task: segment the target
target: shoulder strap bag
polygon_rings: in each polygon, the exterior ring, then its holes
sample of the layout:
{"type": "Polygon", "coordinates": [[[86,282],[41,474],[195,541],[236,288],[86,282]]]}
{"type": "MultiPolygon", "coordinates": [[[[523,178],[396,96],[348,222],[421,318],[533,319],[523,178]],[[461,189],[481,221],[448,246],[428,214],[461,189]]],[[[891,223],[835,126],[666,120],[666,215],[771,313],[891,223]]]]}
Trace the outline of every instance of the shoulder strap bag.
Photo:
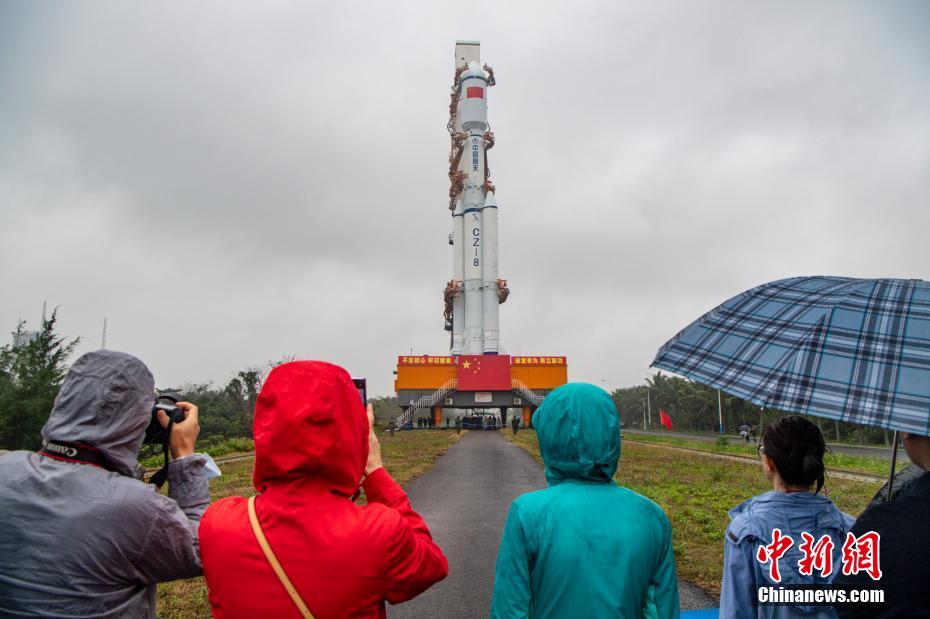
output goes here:
{"type": "Polygon", "coordinates": [[[274,554],[261,528],[257,515],[255,507],[255,501],[256,497],[253,496],[248,499],[248,511],[250,523],[254,534],[268,562],[293,602],[297,607],[304,619],[315,619],[314,616],[308,608],[292,583],[274,554]]]}

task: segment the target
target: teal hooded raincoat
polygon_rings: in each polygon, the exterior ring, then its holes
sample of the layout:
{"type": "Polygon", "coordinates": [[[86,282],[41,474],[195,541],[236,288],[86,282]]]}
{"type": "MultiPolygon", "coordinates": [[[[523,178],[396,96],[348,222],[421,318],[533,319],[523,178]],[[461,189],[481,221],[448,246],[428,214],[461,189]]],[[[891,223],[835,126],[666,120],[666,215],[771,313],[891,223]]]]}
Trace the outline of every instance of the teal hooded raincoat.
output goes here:
{"type": "Polygon", "coordinates": [[[549,488],[521,495],[511,505],[498,556],[491,612],[491,618],[540,618],[679,617],[679,603],[670,524],[662,509],[650,500],[613,482],[620,455],[620,433],[618,413],[610,396],[593,384],[567,384],[550,393],[533,416],[549,488]]]}

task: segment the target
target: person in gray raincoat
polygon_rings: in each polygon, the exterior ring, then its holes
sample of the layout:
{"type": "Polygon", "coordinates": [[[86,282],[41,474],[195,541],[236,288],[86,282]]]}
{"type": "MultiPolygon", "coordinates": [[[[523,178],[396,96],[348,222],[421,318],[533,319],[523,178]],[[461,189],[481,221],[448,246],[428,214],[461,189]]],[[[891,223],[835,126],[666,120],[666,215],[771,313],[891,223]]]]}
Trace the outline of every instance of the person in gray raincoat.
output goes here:
{"type": "MultiPolygon", "coordinates": [[[[187,417],[173,426],[169,445],[175,458],[168,469],[169,496],[160,495],[152,484],[143,484],[137,455],[151,418],[155,398],[153,375],[141,361],[128,354],[103,350],[82,355],[69,371],[42,432],[44,447],[40,452],[15,451],[0,457],[0,617],[36,616],[149,618],[155,616],[155,583],[201,575],[197,527],[210,499],[203,457],[192,453],[199,430],[196,406],[179,402],[187,417]]],[[[168,421],[162,412],[159,420],[166,426],[168,421]]]]}

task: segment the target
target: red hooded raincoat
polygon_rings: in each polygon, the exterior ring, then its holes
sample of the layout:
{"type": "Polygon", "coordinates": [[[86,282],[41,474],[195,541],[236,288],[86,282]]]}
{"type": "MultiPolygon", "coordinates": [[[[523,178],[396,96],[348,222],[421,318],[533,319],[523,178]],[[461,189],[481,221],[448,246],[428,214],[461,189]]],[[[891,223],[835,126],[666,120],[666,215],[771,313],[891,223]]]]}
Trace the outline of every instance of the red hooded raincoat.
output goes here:
{"type": "MultiPolygon", "coordinates": [[[[254,426],[255,450],[254,486],[259,493],[255,509],[269,545],[316,619],[335,617],[385,617],[384,600],[397,604],[414,597],[449,574],[447,562],[421,517],[413,511],[403,490],[382,467],[366,477],[363,486],[369,504],[360,507],[351,500],[364,473],[368,452],[368,420],[354,385],[345,370],[324,362],[290,362],[272,370],[256,402],[254,426]]],[[[214,617],[300,618],[299,612],[265,558],[250,526],[245,497],[230,497],[212,504],[202,519],[199,531],[202,560],[214,617]]]]}

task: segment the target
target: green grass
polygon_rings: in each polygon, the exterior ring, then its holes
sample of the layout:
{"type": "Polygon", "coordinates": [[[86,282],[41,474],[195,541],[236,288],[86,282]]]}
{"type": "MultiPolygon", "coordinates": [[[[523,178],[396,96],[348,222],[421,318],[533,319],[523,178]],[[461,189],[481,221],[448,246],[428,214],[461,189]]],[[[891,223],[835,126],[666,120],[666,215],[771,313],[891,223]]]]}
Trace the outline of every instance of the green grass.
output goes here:
{"type": "MultiPolygon", "coordinates": [[[[206,453],[215,458],[221,456],[236,453],[250,452],[254,450],[254,443],[252,439],[246,438],[224,438],[216,437],[198,441],[196,448],[199,453],[206,453]]],[[[161,446],[145,445],[139,463],[148,468],[162,466],[164,461],[161,446]]]]}
{"type": "MultiPolygon", "coordinates": [[[[737,444],[724,444],[719,440],[712,443],[695,439],[672,436],[665,436],[645,434],[631,432],[625,435],[627,439],[636,441],[685,447],[705,451],[745,456],[756,458],[758,454],[757,447],[753,445],[737,444]]],[[[890,468],[890,461],[880,457],[871,457],[854,455],[842,453],[826,453],[824,460],[827,468],[840,469],[853,472],[882,475],[888,475],[890,468]]],[[[906,458],[899,458],[895,470],[900,470],[906,467],[909,463],[906,458]]]]}
{"type": "MultiPolygon", "coordinates": [[[[392,437],[387,434],[379,434],[385,467],[399,484],[403,484],[424,471],[459,438],[453,431],[425,431],[398,432],[392,437]]],[[[158,588],[158,616],[164,619],[176,619],[194,617],[211,617],[206,585],[202,577],[160,584],[158,588]]],[[[229,496],[241,496],[248,497],[255,494],[252,484],[253,460],[245,460],[222,465],[223,476],[211,480],[211,500],[216,500],[229,496]]],[[[211,455],[221,455],[208,450],[211,455]]],[[[243,449],[234,449],[233,451],[248,451],[243,449]]]]}
{"type": "MultiPolygon", "coordinates": [[[[663,449],[661,443],[653,446],[627,443],[623,445],[620,465],[616,478],[619,483],[655,501],[664,509],[672,525],[674,549],[679,577],[718,593],[722,571],[724,531],[729,521],[727,511],[752,496],[770,490],[771,486],[765,479],[758,464],[751,462],[746,464],[709,457],[689,456],[673,450],[663,449]]],[[[828,479],[827,493],[842,511],[857,516],[866,506],[880,485],[837,479],[828,479]]],[[[539,450],[535,432],[528,430],[507,437],[539,460],[539,450]]]]}

